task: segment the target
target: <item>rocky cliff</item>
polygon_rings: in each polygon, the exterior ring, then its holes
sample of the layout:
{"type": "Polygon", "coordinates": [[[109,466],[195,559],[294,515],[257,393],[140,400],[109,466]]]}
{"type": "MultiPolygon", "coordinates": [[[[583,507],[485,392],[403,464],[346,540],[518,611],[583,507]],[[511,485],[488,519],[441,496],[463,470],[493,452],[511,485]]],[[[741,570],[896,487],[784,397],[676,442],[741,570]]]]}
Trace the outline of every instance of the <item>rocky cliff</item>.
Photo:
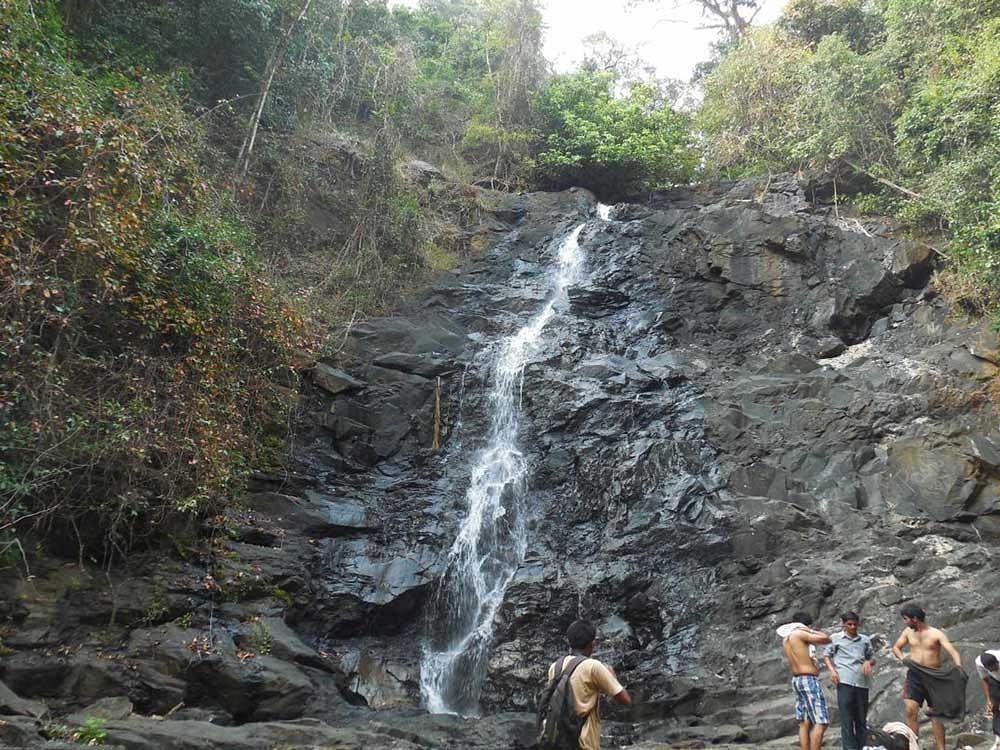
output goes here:
{"type": "MultiPolygon", "coordinates": [[[[20,696],[46,702],[6,713],[65,713],[105,696],[127,696],[133,710],[188,722],[108,721],[109,740],[127,748],[263,747],[341,742],[345,746],[512,747],[530,737],[526,720],[548,663],[561,652],[565,625],[580,616],[600,624],[599,652],[639,700],[632,711],[609,711],[608,745],[696,739],[760,744],[795,733],[791,698],[774,628],[800,608],[831,629],[844,609],[857,609],[882,645],[873,695],[876,719],[901,717],[901,673],[887,654],[901,627],[898,607],[914,599],[950,634],[968,664],[993,638],[992,618],[1000,598],[990,582],[1000,531],[1000,436],[988,391],[1000,361],[995,333],[950,311],[929,283],[936,259],[929,248],[894,236],[891,227],[842,219],[812,202],[822,187],[784,178],[664,192],[641,204],[621,204],[602,220],[588,192],[496,196],[473,238],[484,252],[396,316],[355,325],[340,355],[310,371],[293,463],[283,476],[257,475],[241,509],[213,521],[207,543],[169,560],[136,560],[129,571],[93,571],[84,564],[39,563],[32,580],[9,581],[1,679],[20,696]],[[557,243],[581,222],[586,271],[542,332],[543,343],[524,369],[519,398],[519,444],[530,471],[523,493],[528,548],[494,619],[488,664],[467,680],[481,682],[482,720],[427,716],[418,709],[424,636],[443,616],[439,588],[465,507],[470,468],[490,424],[489,381],[496,345],[545,303],[557,243]],[[215,726],[259,722],[257,731],[212,726],[216,744],[184,744],[183,733],[210,720],[215,726]]],[[[11,722],[0,741],[17,746],[45,726],[28,717],[11,722]]],[[[972,679],[969,706],[978,713],[983,701],[972,679]]]]}

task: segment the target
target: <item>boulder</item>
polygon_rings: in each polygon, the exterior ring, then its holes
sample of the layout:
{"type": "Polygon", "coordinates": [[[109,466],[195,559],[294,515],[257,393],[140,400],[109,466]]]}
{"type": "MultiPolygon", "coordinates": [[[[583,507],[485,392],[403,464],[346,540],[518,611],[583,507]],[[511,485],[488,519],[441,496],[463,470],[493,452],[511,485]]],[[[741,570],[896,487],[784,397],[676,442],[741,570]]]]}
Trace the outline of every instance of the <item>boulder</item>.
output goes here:
{"type": "Polygon", "coordinates": [[[4,683],[0,681],[0,714],[7,716],[24,716],[36,718],[41,718],[48,713],[48,707],[43,703],[22,698],[17,695],[4,683]]]}
{"type": "Polygon", "coordinates": [[[428,186],[435,181],[446,181],[447,179],[441,170],[427,162],[419,160],[413,160],[402,163],[399,168],[402,175],[407,179],[414,183],[424,187],[428,186]]]}
{"type": "Polygon", "coordinates": [[[438,358],[425,354],[415,354],[403,352],[389,352],[372,360],[373,364],[378,367],[412,374],[425,378],[433,378],[455,369],[456,365],[453,361],[438,358]]]}
{"type": "Polygon", "coordinates": [[[103,721],[124,720],[132,715],[134,707],[131,701],[126,696],[104,697],[85,707],[75,714],[71,714],[68,718],[72,723],[82,725],[91,717],[99,719],[103,721]]]}
{"type": "Polygon", "coordinates": [[[332,395],[338,395],[342,393],[360,390],[366,385],[342,370],[320,362],[309,372],[313,383],[332,395]]]}

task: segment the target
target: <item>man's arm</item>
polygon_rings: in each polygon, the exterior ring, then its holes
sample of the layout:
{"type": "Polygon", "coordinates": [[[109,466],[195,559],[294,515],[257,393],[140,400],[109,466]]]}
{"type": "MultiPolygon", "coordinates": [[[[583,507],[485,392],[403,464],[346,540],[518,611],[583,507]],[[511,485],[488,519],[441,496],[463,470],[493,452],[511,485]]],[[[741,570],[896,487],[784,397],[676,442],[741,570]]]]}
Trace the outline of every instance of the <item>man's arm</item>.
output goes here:
{"type": "Polygon", "coordinates": [[[950,641],[945,633],[939,630],[940,636],[940,643],[942,647],[951,657],[955,665],[958,667],[962,666],[960,654],[950,641]]]}
{"type": "Polygon", "coordinates": [[[592,677],[598,688],[616,702],[622,705],[631,705],[631,697],[627,690],[620,683],[612,668],[598,661],[595,665],[592,671],[592,677]]]}
{"type": "Polygon", "coordinates": [[[839,685],[839,674],[833,661],[833,657],[837,651],[837,643],[831,643],[824,652],[824,661],[827,667],[830,671],[831,679],[834,685],[839,685]]]}
{"type": "Polygon", "coordinates": [[[863,676],[870,677],[872,673],[875,661],[874,654],[874,649],[871,640],[867,640],[865,646],[864,661],[862,667],[863,676]]]}
{"type": "Polygon", "coordinates": [[[806,630],[796,631],[793,636],[798,635],[806,642],[812,644],[826,644],[831,642],[831,637],[824,632],[810,629],[806,630]]]}
{"type": "Polygon", "coordinates": [[[901,632],[899,637],[892,647],[892,653],[898,660],[902,661],[904,657],[903,656],[902,649],[907,645],[907,631],[905,630],[901,632]]]}
{"type": "Polygon", "coordinates": [[[830,671],[831,679],[834,685],[839,685],[839,674],[836,669],[834,664],[829,654],[824,657],[825,664],[830,671]]]}
{"type": "Polygon", "coordinates": [[[991,695],[990,686],[987,678],[983,677],[981,680],[981,684],[986,700],[986,714],[991,715],[993,711],[993,707],[991,699],[991,695]]]}

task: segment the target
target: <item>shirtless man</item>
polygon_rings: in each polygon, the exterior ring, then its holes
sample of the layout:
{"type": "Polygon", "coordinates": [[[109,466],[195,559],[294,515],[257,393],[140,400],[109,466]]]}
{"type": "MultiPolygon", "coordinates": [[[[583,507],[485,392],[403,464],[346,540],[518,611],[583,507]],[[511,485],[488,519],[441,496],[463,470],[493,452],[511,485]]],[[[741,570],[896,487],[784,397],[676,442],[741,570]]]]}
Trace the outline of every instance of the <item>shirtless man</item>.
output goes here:
{"type": "Polygon", "coordinates": [[[793,615],[793,620],[803,624],[783,639],[783,649],[793,676],[792,684],[796,699],[796,718],[799,722],[799,738],[800,750],[820,750],[829,721],[828,707],[818,676],[818,668],[810,652],[810,645],[829,643],[831,639],[827,634],[810,628],[812,617],[806,613],[798,612],[793,615]]]}
{"type": "MultiPolygon", "coordinates": [[[[903,607],[900,613],[906,626],[892,648],[892,652],[901,662],[903,658],[903,649],[909,647],[909,658],[917,664],[934,668],[941,668],[941,650],[945,649],[957,667],[961,667],[961,657],[948,638],[942,631],[926,624],[925,620],[926,614],[921,607],[912,604],[903,607]]],[[[929,699],[919,671],[909,668],[904,682],[903,695],[908,727],[919,737],[919,727],[918,714],[920,706],[929,699]]],[[[932,718],[932,728],[937,750],[946,750],[945,725],[937,718],[932,718]]]]}

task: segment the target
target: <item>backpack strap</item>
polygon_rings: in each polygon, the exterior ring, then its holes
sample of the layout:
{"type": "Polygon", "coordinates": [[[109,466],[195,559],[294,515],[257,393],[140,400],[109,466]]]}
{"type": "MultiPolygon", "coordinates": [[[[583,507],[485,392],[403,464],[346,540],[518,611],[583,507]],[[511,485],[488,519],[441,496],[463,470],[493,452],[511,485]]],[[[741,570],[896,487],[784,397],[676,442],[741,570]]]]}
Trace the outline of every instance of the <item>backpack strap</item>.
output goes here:
{"type": "Polygon", "coordinates": [[[565,669],[566,677],[567,680],[570,679],[573,673],[579,665],[586,661],[588,657],[580,656],[574,656],[573,659],[565,669]]]}
{"type": "Polygon", "coordinates": [[[567,657],[562,657],[554,663],[556,668],[551,679],[553,683],[558,683],[564,672],[566,673],[566,679],[568,680],[579,665],[589,657],[574,655],[567,655],[572,656],[572,660],[568,663],[568,667],[566,661],[567,657]]]}

